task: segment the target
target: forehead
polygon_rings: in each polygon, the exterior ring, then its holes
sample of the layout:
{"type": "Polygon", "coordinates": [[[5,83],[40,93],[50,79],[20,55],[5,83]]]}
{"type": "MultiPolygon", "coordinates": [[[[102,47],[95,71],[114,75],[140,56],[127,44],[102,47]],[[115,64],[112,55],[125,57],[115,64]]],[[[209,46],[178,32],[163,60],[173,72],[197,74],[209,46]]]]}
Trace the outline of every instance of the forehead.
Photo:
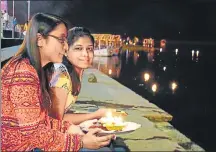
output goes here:
{"type": "Polygon", "coordinates": [[[66,26],[62,23],[58,25],[57,26],[52,32],[49,33],[52,34],[53,34],[57,36],[63,36],[67,37],[67,30],[66,26]]]}
{"type": "Polygon", "coordinates": [[[93,44],[91,40],[88,36],[83,36],[85,37],[81,37],[76,40],[73,45],[93,45],[93,44]]]}

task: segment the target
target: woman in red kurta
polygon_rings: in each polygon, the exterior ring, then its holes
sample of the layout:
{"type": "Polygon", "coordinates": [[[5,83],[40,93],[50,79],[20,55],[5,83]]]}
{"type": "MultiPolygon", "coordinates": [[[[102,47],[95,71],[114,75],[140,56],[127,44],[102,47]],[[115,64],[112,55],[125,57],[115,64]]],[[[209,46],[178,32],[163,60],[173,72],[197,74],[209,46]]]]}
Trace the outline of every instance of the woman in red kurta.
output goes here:
{"type": "Polygon", "coordinates": [[[2,105],[1,118],[2,122],[1,129],[1,151],[29,151],[36,148],[46,151],[77,151],[83,147],[85,148],[96,149],[108,144],[110,142],[111,136],[109,138],[97,137],[94,134],[98,132],[99,130],[90,131],[89,133],[83,136],[75,135],[70,134],[70,123],[65,121],[64,122],[54,119],[50,119],[47,113],[47,106],[50,106],[50,101],[48,93],[49,92],[45,75],[45,69],[49,62],[53,62],[58,63],[62,62],[63,55],[68,48],[66,41],[67,33],[67,25],[63,20],[56,16],[40,13],[33,16],[29,24],[25,39],[19,51],[3,68],[1,72],[1,83],[2,105]]]}
{"type": "Polygon", "coordinates": [[[59,121],[50,121],[46,111],[43,105],[43,97],[45,93],[41,93],[41,80],[45,83],[44,79],[39,80],[44,72],[41,72],[41,67],[37,67],[37,65],[47,64],[48,61],[54,60],[60,63],[65,49],[63,45],[56,43],[54,39],[49,38],[48,42],[56,45],[51,48],[46,48],[46,52],[43,52],[43,57],[37,55],[40,55],[34,47],[46,47],[42,44],[46,41],[42,38],[42,34],[46,35],[46,32],[58,36],[61,32],[67,34],[67,29],[66,24],[61,19],[54,16],[43,14],[38,14],[33,17],[30,28],[19,52],[3,67],[1,81],[2,85],[1,89],[2,99],[2,107],[1,118],[2,122],[1,131],[1,137],[2,141],[1,146],[2,151],[28,151],[37,148],[47,151],[47,150],[58,151],[69,151],[67,150],[75,151],[79,150],[81,145],[81,136],[64,133],[68,129],[66,124],[59,121]],[[52,59],[46,61],[46,55],[51,52],[52,48],[54,50],[52,59]],[[46,28],[41,24],[45,24],[55,23],[55,25],[50,25],[46,28]],[[34,45],[33,43],[37,37],[38,44],[34,45]],[[55,129],[51,129],[51,125],[55,125],[55,129]],[[53,29],[58,29],[55,33],[53,29]],[[41,59],[41,64],[37,61],[41,59]],[[38,71],[40,71],[40,76],[38,75],[38,71]],[[42,31],[48,29],[50,31],[42,31]],[[40,31],[40,34],[36,33],[40,31]],[[38,29],[38,31],[33,30],[38,29]]]}
{"type": "Polygon", "coordinates": [[[9,64],[2,69],[2,86],[1,90],[2,96],[2,127],[1,125],[2,150],[13,151],[28,151],[33,149],[38,148],[42,149],[46,151],[50,150],[57,151],[77,151],[80,147],[80,136],[67,134],[64,133],[67,128],[63,128],[62,124],[55,125],[55,130],[51,128],[51,124],[49,119],[47,116],[46,111],[41,110],[40,101],[41,103],[40,84],[39,79],[36,71],[31,65],[28,59],[24,58],[19,60],[14,60],[9,64]]]}

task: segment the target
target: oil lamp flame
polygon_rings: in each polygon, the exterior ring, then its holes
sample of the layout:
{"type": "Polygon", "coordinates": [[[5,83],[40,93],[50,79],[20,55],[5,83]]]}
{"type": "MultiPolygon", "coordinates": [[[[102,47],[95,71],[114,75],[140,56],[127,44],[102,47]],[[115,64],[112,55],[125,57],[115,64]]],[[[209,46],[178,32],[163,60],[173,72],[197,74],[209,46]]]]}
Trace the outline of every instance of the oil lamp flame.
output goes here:
{"type": "Polygon", "coordinates": [[[171,86],[172,90],[175,90],[177,88],[177,84],[174,82],[172,82],[171,86]]]}
{"type": "Polygon", "coordinates": [[[108,72],[109,74],[110,76],[112,74],[112,70],[110,68],[108,72]]]}
{"type": "Polygon", "coordinates": [[[150,74],[149,73],[145,73],[144,76],[144,81],[148,81],[150,78],[150,74]]]}
{"type": "Polygon", "coordinates": [[[158,85],[154,84],[152,86],[152,91],[155,92],[157,91],[157,86],[158,85]]]}

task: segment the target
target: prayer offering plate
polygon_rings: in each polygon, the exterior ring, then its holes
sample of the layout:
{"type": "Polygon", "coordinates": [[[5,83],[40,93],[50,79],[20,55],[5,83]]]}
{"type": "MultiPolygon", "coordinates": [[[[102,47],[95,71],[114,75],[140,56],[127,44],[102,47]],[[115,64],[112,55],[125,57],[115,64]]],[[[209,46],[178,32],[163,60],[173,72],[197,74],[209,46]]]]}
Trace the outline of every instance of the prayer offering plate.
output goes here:
{"type": "MultiPolygon", "coordinates": [[[[132,132],[136,130],[141,127],[141,125],[134,122],[124,122],[124,126],[112,126],[106,125],[108,126],[102,126],[107,128],[106,129],[105,131],[103,128],[99,127],[92,127],[95,128],[100,128],[103,130],[98,134],[101,135],[116,134],[116,135],[120,134],[124,134],[132,132]]],[[[96,119],[92,119],[94,120],[89,120],[84,122],[79,125],[81,129],[85,132],[88,132],[94,124],[98,122],[98,120],[96,119]]]]}

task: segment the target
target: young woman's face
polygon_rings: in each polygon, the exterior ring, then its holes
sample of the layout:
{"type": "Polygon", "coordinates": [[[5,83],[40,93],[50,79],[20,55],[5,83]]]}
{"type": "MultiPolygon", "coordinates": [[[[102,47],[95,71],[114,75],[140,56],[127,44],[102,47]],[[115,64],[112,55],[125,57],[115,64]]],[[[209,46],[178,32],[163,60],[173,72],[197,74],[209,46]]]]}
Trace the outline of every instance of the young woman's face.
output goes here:
{"type": "Polygon", "coordinates": [[[47,35],[47,38],[43,38],[42,42],[42,49],[40,50],[41,56],[41,60],[42,58],[43,62],[47,63],[51,62],[56,63],[61,63],[63,59],[63,55],[64,55],[66,50],[68,50],[68,45],[66,40],[67,34],[67,29],[65,25],[63,24],[59,24],[54,30],[47,35]]]}
{"type": "Polygon", "coordinates": [[[73,42],[75,43],[69,47],[69,51],[67,53],[67,57],[71,64],[78,68],[85,69],[91,66],[92,64],[94,53],[94,48],[93,44],[91,40],[88,36],[83,36],[85,37],[80,37],[77,41],[73,42]]]}

